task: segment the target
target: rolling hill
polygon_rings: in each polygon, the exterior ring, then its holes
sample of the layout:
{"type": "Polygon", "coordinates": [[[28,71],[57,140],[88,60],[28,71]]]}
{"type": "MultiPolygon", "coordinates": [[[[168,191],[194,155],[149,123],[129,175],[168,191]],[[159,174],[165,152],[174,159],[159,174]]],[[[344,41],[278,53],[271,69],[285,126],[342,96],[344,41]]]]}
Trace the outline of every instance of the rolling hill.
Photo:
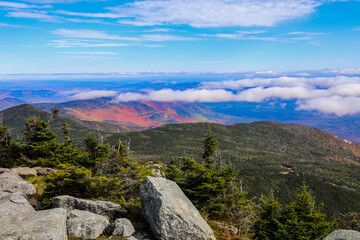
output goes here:
{"type": "MultiPolygon", "coordinates": [[[[60,140],[62,136],[62,124],[65,122],[70,124],[72,129],[72,136],[77,143],[81,143],[83,138],[90,134],[96,134],[100,133],[107,136],[111,133],[129,131],[129,129],[124,127],[106,123],[90,121],[83,121],[73,117],[61,114],[57,115],[50,122],[50,126],[52,130],[56,133],[60,140]]],[[[25,127],[24,124],[24,118],[31,116],[39,116],[42,120],[47,121],[47,116],[44,111],[37,108],[31,105],[27,104],[23,104],[18,106],[6,109],[7,110],[0,111],[0,120],[4,126],[9,126],[12,136],[21,135],[25,127]]]]}
{"type": "Polygon", "coordinates": [[[263,193],[268,193],[271,189],[285,201],[290,201],[291,192],[301,185],[304,180],[316,194],[319,201],[325,202],[328,213],[332,214],[332,211],[345,212],[350,209],[357,211],[360,207],[360,145],[340,138],[331,134],[317,129],[294,124],[281,124],[274,122],[255,122],[247,124],[237,124],[229,126],[217,124],[200,123],[184,124],[173,124],[143,131],[114,134],[108,139],[110,143],[114,143],[119,139],[124,140],[131,139],[131,148],[136,158],[144,160],[156,160],[168,163],[179,156],[192,156],[197,159],[201,159],[201,141],[206,135],[210,128],[216,134],[219,141],[219,151],[223,164],[231,163],[236,166],[250,196],[259,196],[263,193]]]}
{"type": "Polygon", "coordinates": [[[111,123],[131,128],[132,129],[144,129],[156,127],[168,124],[185,122],[189,123],[200,122],[211,122],[225,124],[231,124],[239,122],[249,122],[255,120],[253,119],[241,118],[217,113],[199,104],[191,103],[167,102],[155,102],[141,101],[121,103],[113,102],[111,98],[97,98],[99,99],[85,100],[79,100],[60,103],[44,103],[34,104],[34,106],[44,110],[49,109],[56,106],[60,107],[60,112],[67,115],[73,116],[82,120],[94,121],[111,123]]]}
{"type": "Polygon", "coordinates": [[[20,99],[11,97],[7,97],[0,100],[0,110],[6,109],[12,107],[20,105],[26,103],[26,102],[20,99]]]}

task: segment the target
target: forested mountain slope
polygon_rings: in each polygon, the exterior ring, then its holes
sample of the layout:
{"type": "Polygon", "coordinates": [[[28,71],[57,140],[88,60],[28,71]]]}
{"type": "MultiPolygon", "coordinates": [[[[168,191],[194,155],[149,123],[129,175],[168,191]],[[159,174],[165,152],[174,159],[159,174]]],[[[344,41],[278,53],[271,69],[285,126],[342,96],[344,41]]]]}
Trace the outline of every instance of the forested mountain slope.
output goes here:
{"type": "MultiPolygon", "coordinates": [[[[83,121],[73,117],[61,114],[57,116],[53,116],[50,122],[51,129],[57,134],[60,139],[62,138],[61,134],[63,130],[61,130],[63,122],[69,123],[71,125],[73,132],[73,137],[79,144],[83,138],[92,133],[96,134],[101,133],[105,135],[112,133],[128,131],[126,127],[119,126],[107,123],[98,122],[90,121],[83,121]]],[[[9,126],[11,131],[12,135],[16,136],[21,134],[25,127],[24,123],[24,119],[30,116],[39,116],[43,121],[48,121],[48,117],[45,111],[39,109],[31,105],[27,104],[23,104],[18,106],[6,109],[7,110],[0,111],[0,118],[4,126],[9,126]]],[[[47,110],[50,112],[50,109],[47,110]]]]}
{"type": "Polygon", "coordinates": [[[289,200],[289,192],[292,191],[304,181],[310,185],[317,194],[318,199],[325,202],[327,210],[334,209],[344,212],[350,208],[355,210],[360,207],[360,145],[340,138],[329,133],[312,128],[291,124],[281,124],[274,122],[256,122],[248,124],[237,124],[229,126],[214,124],[201,123],[168,125],[144,131],[115,134],[108,139],[110,143],[115,143],[118,139],[125,140],[131,139],[131,148],[138,159],[148,160],[152,159],[169,162],[179,156],[192,156],[196,159],[200,159],[201,141],[210,129],[216,134],[219,144],[219,156],[224,164],[233,163],[238,169],[240,174],[244,180],[245,188],[250,194],[254,196],[274,190],[283,200],[289,200]]]}

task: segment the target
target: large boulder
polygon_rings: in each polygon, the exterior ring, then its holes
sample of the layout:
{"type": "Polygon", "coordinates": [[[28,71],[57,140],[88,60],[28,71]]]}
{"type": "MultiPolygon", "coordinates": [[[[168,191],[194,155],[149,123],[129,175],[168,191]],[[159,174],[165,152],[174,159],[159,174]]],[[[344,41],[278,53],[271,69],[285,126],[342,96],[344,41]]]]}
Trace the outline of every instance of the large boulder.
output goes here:
{"type": "Polygon", "coordinates": [[[29,182],[25,181],[17,174],[13,172],[8,169],[0,168],[0,191],[16,193],[14,192],[20,192],[26,195],[29,195],[36,194],[36,190],[34,186],[29,182]]]}
{"type": "Polygon", "coordinates": [[[15,217],[7,217],[1,219],[0,230],[0,239],[9,240],[19,239],[28,240],[28,239],[35,240],[67,240],[66,225],[66,220],[67,214],[66,210],[57,208],[59,209],[53,209],[35,212],[23,215],[19,215],[15,217]]]}
{"type": "Polygon", "coordinates": [[[162,178],[147,177],[141,184],[140,196],[142,205],[143,215],[150,226],[153,233],[157,239],[162,240],[215,240],[214,234],[212,230],[189,199],[185,195],[175,182],[162,178]]]}
{"type": "Polygon", "coordinates": [[[360,238],[360,232],[351,230],[337,230],[333,232],[323,239],[326,240],[359,240],[360,238]]]}
{"type": "Polygon", "coordinates": [[[19,216],[35,212],[34,208],[33,208],[25,197],[20,193],[10,193],[0,198],[0,219],[7,217],[14,216],[19,216]]]}
{"type": "Polygon", "coordinates": [[[34,169],[27,167],[20,167],[16,168],[13,168],[11,171],[17,174],[22,177],[38,176],[37,175],[37,171],[34,169]]]}
{"type": "Polygon", "coordinates": [[[79,210],[73,210],[68,214],[67,224],[67,232],[69,236],[82,238],[83,239],[96,239],[99,235],[103,233],[105,229],[110,223],[108,219],[104,216],[85,211],[79,210]]]}
{"type": "Polygon", "coordinates": [[[126,215],[127,211],[122,207],[118,204],[109,201],[91,200],[76,198],[66,195],[55,197],[53,199],[53,206],[63,208],[69,211],[76,209],[82,210],[109,217],[110,219],[114,219],[122,217],[126,215]]]}
{"type": "Polygon", "coordinates": [[[112,234],[112,235],[116,236],[125,237],[129,237],[135,233],[135,229],[133,225],[129,219],[123,218],[119,218],[115,220],[114,226],[114,230],[112,234]]]}

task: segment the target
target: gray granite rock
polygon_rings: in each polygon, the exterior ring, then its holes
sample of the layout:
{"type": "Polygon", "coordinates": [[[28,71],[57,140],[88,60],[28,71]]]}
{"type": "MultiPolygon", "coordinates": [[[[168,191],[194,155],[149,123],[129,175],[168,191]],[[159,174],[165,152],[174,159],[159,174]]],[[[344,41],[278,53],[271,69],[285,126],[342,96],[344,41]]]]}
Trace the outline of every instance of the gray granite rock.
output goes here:
{"type": "Polygon", "coordinates": [[[5,217],[26,215],[26,214],[35,212],[34,208],[32,207],[28,201],[22,194],[23,193],[10,193],[0,198],[0,219],[5,218],[5,217]]]}
{"type": "Polygon", "coordinates": [[[58,208],[56,209],[44,210],[17,216],[15,217],[10,217],[2,218],[0,226],[0,239],[3,240],[20,240],[18,239],[27,240],[67,240],[66,226],[66,222],[67,212],[63,209],[58,208]]]}
{"type": "Polygon", "coordinates": [[[351,230],[337,230],[333,232],[323,239],[326,240],[360,240],[360,232],[351,230]]]}
{"type": "Polygon", "coordinates": [[[76,209],[82,210],[109,217],[110,219],[114,219],[122,217],[126,215],[127,211],[122,207],[118,204],[109,201],[91,200],[76,198],[66,195],[55,197],[53,199],[53,206],[63,208],[69,211],[76,209]]]}
{"type": "Polygon", "coordinates": [[[175,182],[161,178],[147,177],[141,184],[140,196],[142,204],[143,215],[150,226],[155,237],[160,240],[215,240],[214,234],[212,230],[189,199],[185,195],[175,182]]]}
{"type": "Polygon", "coordinates": [[[1,198],[10,194],[12,193],[10,192],[0,191],[0,198],[1,198]]]}
{"type": "Polygon", "coordinates": [[[79,210],[73,210],[69,213],[66,225],[67,225],[67,232],[69,236],[75,237],[79,237],[83,239],[96,239],[99,235],[103,233],[105,229],[110,223],[108,219],[104,216],[85,211],[79,210]]]}
{"type": "Polygon", "coordinates": [[[114,226],[114,230],[112,234],[113,235],[115,236],[128,237],[135,233],[135,229],[133,225],[129,219],[123,218],[119,218],[115,220],[114,226]]]}
{"type": "Polygon", "coordinates": [[[14,192],[20,192],[26,195],[29,195],[36,194],[36,190],[34,186],[29,182],[25,181],[17,174],[13,172],[8,169],[0,168],[0,191],[16,193],[14,192]]]}
{"type": "Polygon", "coordinates": [[[36,167],[32,168],[35,169],[37,173],[37,175],[39,175],[40,176],[49,174],[55,171],[54,169],[46,167],[36,167]]]}
{"type": "Polygon", "coordinates": [[[38,176],[37,175],[37,171],[34,169],[27,167],[17,167],[19,168],[15,168],[11,169],[11,171],[17,174],[22,177],[38,176]]]}

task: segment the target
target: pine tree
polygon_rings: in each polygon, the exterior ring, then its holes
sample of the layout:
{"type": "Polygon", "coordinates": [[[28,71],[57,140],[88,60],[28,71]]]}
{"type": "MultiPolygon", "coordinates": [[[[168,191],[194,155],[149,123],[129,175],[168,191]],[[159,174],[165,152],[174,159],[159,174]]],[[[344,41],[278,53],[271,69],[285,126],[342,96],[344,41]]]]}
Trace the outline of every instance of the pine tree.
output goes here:
{"type": "Polygon", "coordinates": [[[212,168],[216,160],[214,157],[218,150],[218,142],[214,133],[211,132],[211,129],[209,129],[209,132],[206,138],[202,141],[203,145],[203,150],[202,157],[203,161],[207,164],[208,168],[212,168]]]}
{"type": "Polygon", "coordinates": [[[311,194],[304,182],[304,184],[295,192],[295,200],[288,204],[285,208],[282,213],[282,220],[285,227],[289,235],[289,239],[321,239],[333,230],[334,230],[336,225],[336,221],[337,220],[333,219],[328,222],[326,219],[326,215],[321,212],[324,204],[316,205],[315,202],[315,198],[311,194]]]}
{"type": "Polygon", "coordinates": [[[25,119],[25,126],[24,137],[21,141],[21,152],[23,155],[22,159],[26,161],[30,164],[38,165],[46,159],[53,157],[54,151],[59,147],[60,143],[56,139],[56,134],[49,129],[49,124],[46,122],[41,120],[39,117],[32,116],[25,119]]]}

